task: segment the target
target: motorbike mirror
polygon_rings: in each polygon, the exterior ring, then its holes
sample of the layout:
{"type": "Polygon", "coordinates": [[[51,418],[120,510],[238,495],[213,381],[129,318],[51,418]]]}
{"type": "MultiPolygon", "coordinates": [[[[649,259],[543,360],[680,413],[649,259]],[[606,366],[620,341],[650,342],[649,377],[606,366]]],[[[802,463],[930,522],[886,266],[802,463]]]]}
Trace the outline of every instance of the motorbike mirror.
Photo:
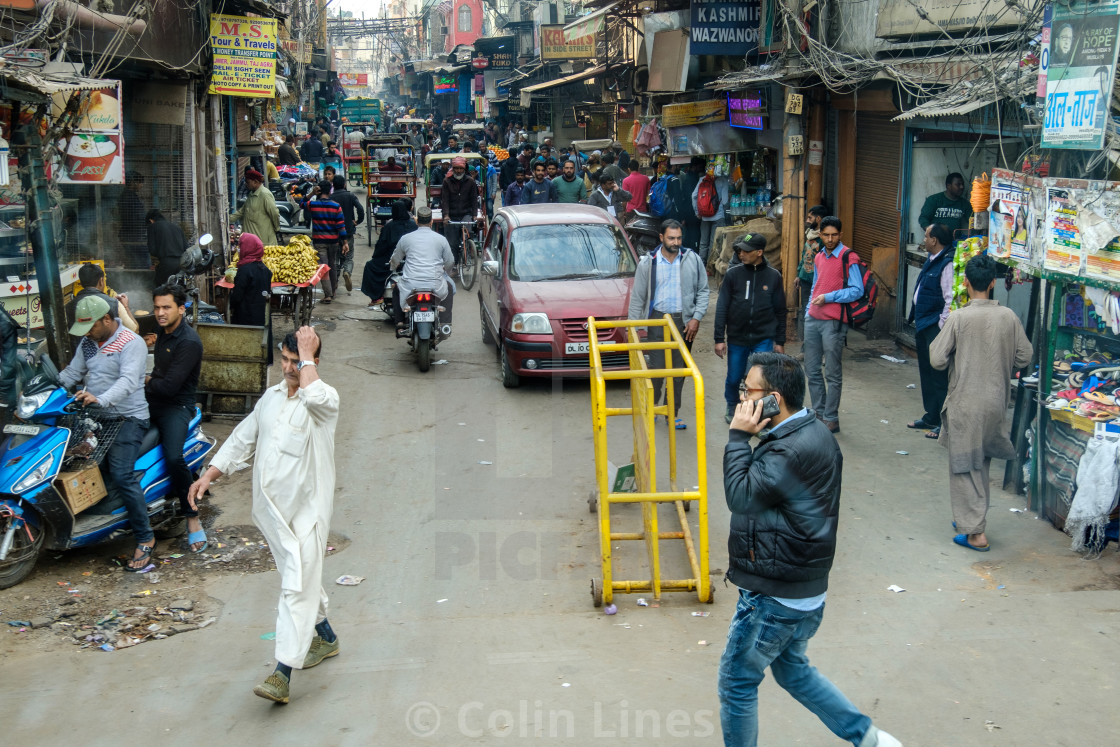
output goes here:
{"type": "Polygon", "coordinates": [[[488,260],[483,262],[481,266],[482,274],[492,276],[496,276],[499,268],[499,262],[495,260],[488,260]]]}
{"type": "Polygon", "coordinates": [[[210,233],[206,233],[201,236],[198,241],[199,245],[204,247],[209,245],[213,241],[213,237],[210,233]]]}

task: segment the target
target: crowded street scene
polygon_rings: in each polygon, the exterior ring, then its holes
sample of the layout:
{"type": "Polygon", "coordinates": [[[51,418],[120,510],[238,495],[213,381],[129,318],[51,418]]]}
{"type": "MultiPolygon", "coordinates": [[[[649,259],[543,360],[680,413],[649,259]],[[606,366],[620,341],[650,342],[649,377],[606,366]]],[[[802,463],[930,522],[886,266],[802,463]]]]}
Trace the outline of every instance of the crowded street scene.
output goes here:
{"type": "Polygon", "coordinates": [[[0,729],[11,744],[115,744],[142,734],[170,746],[225,740],[287,745],[667,744],[894,747],[1106,744],[1113,740],[1120,636],[1120,142],[1119,1],[843,0],[232,0],[172,3],[0,1],[0,408],[0,692],[18,703],[0,729]]]}

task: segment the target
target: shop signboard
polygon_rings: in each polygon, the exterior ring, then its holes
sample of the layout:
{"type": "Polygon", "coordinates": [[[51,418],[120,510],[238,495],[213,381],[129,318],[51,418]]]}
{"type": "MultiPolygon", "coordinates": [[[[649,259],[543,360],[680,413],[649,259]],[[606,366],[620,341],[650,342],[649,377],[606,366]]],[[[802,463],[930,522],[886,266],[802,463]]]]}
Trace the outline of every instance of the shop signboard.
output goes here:
{"type": "Polygon", "coordinates": [[[186,82],[166,81],[136,81],[130,83],[129,88],[131,104],[132,119],[137,122],[183,126],[186,120],[186,106],[187,86],[186,82]]]}
{"type": "MultiPolygon", "coordinates": [[[[81,93],[76,123],[71,134],[59,141],[60,160],[59,169],[59,182],[65,184],[124,184],[123,135],[121,108],[121,84],[117,82],[112,86],[81,93]]],[[[52,101],[52,115],[58,117],[64,110],[73,92],[64,91],[54,94],[52,101]]]]}
{"type": "Polygon", "coordinates": [[[690,55],[744,55],[757,54],[759,45],[760,0],[691,0],[690,55]]]}
{"type": "Polygon", "coordinates": [[[338,76],[339,83],[344,87],[364,87],[368,86],[368,73],[339,73],[338,76]]]}
{"type": "Polygon", "coordinates": [[[733,92],[728,94],[728,117],[731,127],[760,130],[764,129],[763,117],[765,112],[762,94],[760,90],[744,92],[733,92]]]}
{"type": "Polygon", "coordinates": [[[696,125],[727,120],[728,116],[728,103],[722,99],[714,99],[712,100],[679,104],[671,104],[663,106],[661,114],[661,125],[667,128],[696,125]]]}
{"type": "Polygon", "coordinates": [[[458,94],[458,79],[456,75],[452,73],[438,73],[433,75],[433,79],[434,93],[438,95],[441,94],[458,94]]]}
{"type": "Polygon", "coordinates": [[[1117,38],[1120,27],[1120,0],[1104,0],[1089,7],[1082,1],[1069,6],[1055,5],[1047,57],[1045,114],[1042,137],[1042,147],[1081,150],[1100,150],[1103,146],[1119,46],[1117,38]]]}
{"type": "Polygon", "coordinates": [[[541,25],[541,60],[562,60],[593,59],[595,55],[595,35],[589,35],[577,38],[566,39],[563,31],[564,25],[541,25]]]}
{"type": "Polygon", "coordinates": [[[494,70],[511,70],[514,66],[514,55],[510,52],[494,52],[489,55],[489,69],[494,70]]]}
{"type": "Polygon", "coordinates": [[[966,32],[981,28],[989,30],[1017,27],[1025,20],[1021,8],[1026,6],[1001,3],[997,5],[989,0],[922,0],[920,4],[923,14],[917,14],[914,0],[879,0],[876,35],[882,38],[900,38],[911,39],[915,36],[927,36],[935,37],[947,33],[966,32]]]}
{"type": "Polygon", "coordinates": [[[208,92],[212,94],[257,98],[276,98],[277,19],[218,14],[210,14],[210,36],[213,58],[213,71],[208,92]]]}

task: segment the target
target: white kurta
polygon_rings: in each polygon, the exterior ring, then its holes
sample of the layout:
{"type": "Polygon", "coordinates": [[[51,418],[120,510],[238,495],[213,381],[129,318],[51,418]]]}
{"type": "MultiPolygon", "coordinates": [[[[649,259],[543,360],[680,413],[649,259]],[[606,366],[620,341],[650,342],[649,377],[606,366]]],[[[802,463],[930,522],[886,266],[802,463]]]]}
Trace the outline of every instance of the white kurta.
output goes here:
{"type": "Polygon", "coordinates": [[[326,617],[327,597],[322,584],[322,568],[333,505],[335,485],[334,434],[339,408],[338,391],[318,379],[289,398],[285,381],[267,390],[248,417],[238,424],[210,464],[226,475],[245,468],[254,454],[252,518],[268,542],[281,577],[282,588],[276,625],[276,660],[300,669],[314,635],[314,625],[326,617]]]}

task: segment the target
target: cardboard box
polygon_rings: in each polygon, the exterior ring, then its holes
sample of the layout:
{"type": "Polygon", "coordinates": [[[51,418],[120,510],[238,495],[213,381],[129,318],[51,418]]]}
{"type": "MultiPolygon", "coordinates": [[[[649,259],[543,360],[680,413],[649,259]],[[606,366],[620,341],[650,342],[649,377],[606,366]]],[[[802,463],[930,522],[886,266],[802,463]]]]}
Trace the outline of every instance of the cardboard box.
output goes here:
{"type": "Polygon", "coordinates": [[[95,464],[87,468],[81,470],[59,473],[55,481],[55,486],[74,515],[94,505],[107,495],[106,489],[98,466],[95,464]]]}

